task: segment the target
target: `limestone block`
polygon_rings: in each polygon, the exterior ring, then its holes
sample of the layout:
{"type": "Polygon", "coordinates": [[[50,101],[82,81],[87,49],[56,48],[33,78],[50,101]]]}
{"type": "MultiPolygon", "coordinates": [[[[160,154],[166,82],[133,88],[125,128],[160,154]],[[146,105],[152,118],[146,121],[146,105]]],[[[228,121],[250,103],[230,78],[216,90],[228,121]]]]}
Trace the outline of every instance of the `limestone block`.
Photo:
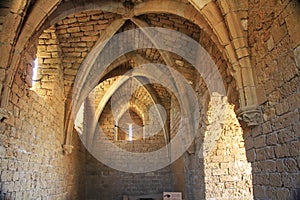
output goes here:
{"type": "Polygon", "coordinates": [[[230,43],[229,35],[228,31],[224,22],[221,22],[219,23],[213,27],[215,33],[217,34],[220,41],[222,45],[226,45],[230,43]]]}
{"type": "Polygon", "coordinates": [[[271,133],[273,134],[268,134],[267,137],[267,145],[276,145],[278,142],[277,134],[275,133],[271,133]]]}
{"type": "Polygon", "coordinates": [[[78,22],[82,23],[87,22],[90,20],[90,17],[88,16],[84,17],[79,17],[77,18],[78,22]]]}
{"type": "Polygon", "coordinates": [[[12,4],[10,10],[12,13],[21,14],[23,11],[24,13],[24,10],[26,6],[26,1],[24,0],[19,0],[21,1],[12,2],[12,4]]]}
{"type": "Polygon", "coordinates": [[[210,2],[212,1],[210,0],[193,0],[190,2],[200,10],[210,2]]]}
{"type": "Polygon", "coordinates": [[[287,30],[285,26],[284,25],[282,26],[279,25],[279,23],[275,22],[272,27],[271,30],[272,38],[274,39],[274,43],[277,44],[281,41],[283,37],[287,34],[287,30]]]}
{"type": "Polygon", "coordinates": [[[94,14],[92,15],[91,16],[91,20],[100,20],[101,18],[101,22],[103,18],[104,20],[104,15],[102,14],[94,14]]]}
{"type": "Polygon", "coordinates": [[[275,46],[274,40],[272,35],[267,41],[267,47],[269,51],[273,50],[273,49],[275,46]]]}
{"type": "Polygon", "coordinates": [[[284,160],[285,171],[287,172],[291,172],[289,173],[297,172],[298,170],[298,165],[295,159],[291,158],[287,158],[285,159],[284,160]]]}
{"type": "Polygon", "coordinates": [[[59,50],[59,46],[57,45],[47,45],[46,47],[46,51],[49,52],[58,51],[59,50]]]}
{"type": "Polygon", "coordinates": [[[284,144],[280,145],[278,145],[274,147],[276,157],[279,158],[283,158],[287,156],[288,156],[288,149],[286,145],[284,144]]]}
{"type": "Polygon", "coordinates": [[[228,13],[225,17],[226,20],[230,31],[230,33],[232,37],[232,38],[236,38],[243,37],[244,35],[244,33],[241,25],[241,21],[238,17],[236,13],[228,13]]]}
{"type": "Polygon", "coordinates": [[[288,189],[286,188],[281,188],[277,190],[276,191],[276,195],[278,199],[282,199],[289,198],[290,197],[290,193],[288,189]]]}
{"type": "Polygon", "coordinates": [[[77,22],[77,19],[73,17],[71,18],[67,18],[63,20],[62,20],[64,24],[69,25],[67,24],[72,24],[77,22]]]}
{"type": "Polygon", "coordinates": [[[219,23],[223,20],[223,18],[218,6],[217,6],[215,2],[211,2],[207,4],[201,11],[201,12],[206,18],[212,26],[213,26],[219,23]]]}
{"type": "Polygon", "coordinates": [[[228,169],[213,169],[212,171],[212,175],[215,175],[213,176],[218,175],[227,175],[228,173],[228,169]]]}
{"type": "Polygon", "coordinates": [[[295,59],[296,64],[299,69],[300,69],[300,45],[296,47],[294,51],[295,59]]]}
{"type": "Polygon", "coordinates": [[[287,26],[288,32],[293,42],[293,47],[297,47],[300,43],[300,39],[299,34],[300,30],[299,19],[299,13],[298,13],[294,15],[290,15],[284,20],[286,20],[286,24],[287,26]]]}
{"type": "Polygon", "coordinates": [[[7,15],[5,21],[3,28],[3,31],[7,34],[2,34],[1,37],[1,42],[6,42],[4,43],[12,44],[14,41],[17,31],[16,31],[19,26],[21,22],[22,18],[21,16],[16,14],[11,14],[11,13],[7,15]],[[10,26],[5,26],[6,23],[10,24],[10,26]]]}
{"type": "MultiPolygon", "coordinates": [[[[81,41],[90,42],[97,41],[98,40],[98,36],[85,36],[81,38],[81,41]]],[[[93,42],[92,45],[86,45],[89,46],[93,46],[93,42]]]]}
{"type": "Polygon", "coordinates": [[[94,26],[94,29],[95,31],[104,30],[107,28],[108,24],[98,24],[94,26]]]}
{"type": "Polygon", "coordinates": [[[69,27],[71,28],[67,28],[67,33],[71,33],[80,32],[80,28],[78,27],[69,27]]]}
{"type": "Polygon", "coordinates": [[[89,26],[81,26],[80,29],[82,31],[93,31],[94,29],[95,28],[91,25],[89,26]]]}

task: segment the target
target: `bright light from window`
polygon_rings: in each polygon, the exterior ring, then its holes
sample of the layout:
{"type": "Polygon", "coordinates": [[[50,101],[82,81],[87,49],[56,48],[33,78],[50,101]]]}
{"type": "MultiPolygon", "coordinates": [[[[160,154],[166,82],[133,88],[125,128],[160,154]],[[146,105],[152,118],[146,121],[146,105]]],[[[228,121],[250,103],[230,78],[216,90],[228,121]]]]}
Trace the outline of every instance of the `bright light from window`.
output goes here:
{"type": "Polygon", "coordinates": [[[115,122],[114,129],[114,137],[115,141],[118,141],[118,126],[117,122],[115,122]]]}
{"type": "Polygon", "coordinates": [[[32,82],[32,86],[34,86],[36,82],[37,77],[38,65],[38,59],[37,57],[34,61],[33,71],[32,82]]]}
{"type": "Polygon", "coordinates": [[[132,141],[133,134],[132,129],[132,124],[129,124],[129,131],[128,140],[131,141],[132,141]]]}

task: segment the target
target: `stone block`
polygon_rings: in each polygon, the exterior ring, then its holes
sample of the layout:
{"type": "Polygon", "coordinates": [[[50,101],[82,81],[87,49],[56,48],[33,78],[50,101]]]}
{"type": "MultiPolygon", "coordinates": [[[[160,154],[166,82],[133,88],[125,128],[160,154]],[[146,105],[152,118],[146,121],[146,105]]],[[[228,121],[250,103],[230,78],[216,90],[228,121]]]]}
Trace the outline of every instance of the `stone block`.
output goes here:
{"type": "Polygon", "coordinates": [[[282,186],[281,174],[279,173],[272,173],[269,175],[270,183],[271,186],[280,187],[282,186]]]}
{"type": "Polygon", "coordinates": [[[79,17],[77,18],[78,22],[82,23],[87,22],[90,20],[90,16],[85,16],[87,17],[79,17]]]}
{"type": "Polygon", "coordinates": [[[269,183],[269,174],[256,174],[255,173],[254,178],[253,180],[254,184],[259,185],[268,185],[269,183]]]}
{"type": "Polygon", "coordinates": [[[37,56],[40,58],[51,58],[51,56],[52,58],[51,53],[45,52],[39,52],[37,56]]]}
{"type": "Polygon", "coordinates": [[[289,199],[290,195],[290,193],[288,189],[286,188],[280,188],[276,190],[276,193],[277,199],[289,199]]]}
{"type": "Polygon", "coordinates": [[[94,29],[95,31],[104,30],[107,28],[108,24],[96,24],[98,25],[94,25],[94,29]]]}
{"type": "Polygon", "coordinates": [[[228,173],[228,169],[213,169],[212,171],[212,175],[216,176],[217,175],[227,175],[228,173]]]}
{"type": "Polygon", "coordinates": [[[276,160],[276,164],[277,172],[279,172],[280,173],[284,171],[284,166],[283,159],[278,159],[276,160]]]}
{"type": "Polygon", "coordinates": [[[47,58],[49,59],[44,59],[43,65],[44,64],[56,64],[61,63],[61,62],[59,58],[47,58]]]}
{"type": "Polygon", "coordinates": [[[275,46],[273,37],[271,36],[267,41],[267,47],[270,52],[275,46]]]}
{"type": "Polygon", "coordinates": [[[271,33],[273,40],[274,38],[274,43],[277,44],[283,39],[283,37],[287,35],[287,30],[285,26],[284,25],[280,26],[278,22],[274,22],[274,23],[271,29],[271,33]]]}
{"type": "Polygon", "coordinates": [[[265,148],[265,153],[266,159],[271,159],[275,158],[275,154],[274,147],[269,147],[265,148]]]}
{"type": "Polygon", "coordinates": [[[283,158],[289,156],[289,152],[287,146],[284,144],[280,145],[276,145],[274,148],[276,157],[279,158],[283,158]]]}
{"type": "MultiPolygon", "coordinates": [[[[102,14],[94,14],[92,15],[91,16],[91,20],[96,20],[104,19],[104,15],[102,14]]],[[[101,21],[102,21],[103,20],[101,20],[101,21]]]]}
{"type": "Polygon", "coordinates": [[[49,33],[44,33],[40,35],[39,39],[51,39],[51,34],[49,33]]]}
{"type": "Polygon", "coordinates": [[[77,19],[74,17],[70,18],[67,18],[63,20],[63,23],[66,24],[72,24],[77,22],[77,19]]]}
{"type": "Polygon", "coordinates": [[[84,47],[78,47],[74,48],[74,51],[77,52],[87,52],[88,50],[88,48],[84,47]]]}
{"type": "Polygon", "coordinates": [[[77,70],[73,69],[66,69],[65,68],[64,73],[68,75],[73,75],[74,77],[77,73],[77,70]]]}
{"type": "Polygon", "coordinates": [[[236,51],[238,58],[238,59],[249,56],[249,53],[248,48],[240,48],[236,50],[236,51]]]}
{"type": "Polygon", "coordinates": [[[254,143],[254,147],[256,148],[265,147],[266,145],[266,136],[265,135],[261,135],[257,137],[256,137],[253,139],[254,143]]]}
{"type": "Polygon", "coordinates": [[[265,160],[267,161],[262,161],[262,167],[263,171],[270,172],[276,172],[276,162],[273,160],[265,160]]]}
{"type": "Polygon", "coordinates": [[[69,27],[71,28],[67,28],[67,33],[73,33],[81,31],[80,30],[80,28],[78,27],[69,27]]]}
{"type": "Polygon", "coordinates": [[[190,2],[200,10],[204,7],[210,2],[212,1],[210,0],[194,0],[190,2]]]}
{"type": "Polygon", "coordinates": [[[57,40],[55,39],[49,39],[45,40],[45,42],[46,45],[53,44],[55,44],[53,45],[57,44],[57,40]]]}
{"type": "MultiPolygon", "coordinates": [[[[262,125],[262,130],[263,134],[271,133],[272,131],[271,125],[270,122],[267,122],[262,125]]],[[[268,139],[268,135],[267,134],[267,139],[268,139]]],[[[268,142],[267,140],[267,145],[268,143],[268,142]]]]}
{"type": "Polygon", "coordinates": [[[79,52],[70,52],[63,54],[67,57],[72,57],[76,58],[77,57],[81,57],[81,53],[79,52]]]}
{"type": "Polygon", "coordinates": [[[294,48],[298,46],[300,43],[299,33],[300,31],[300,26],[298,22],[299,18],[298,14],[296,15],[290,15],[285,19],[287,27],[287,29],[292,41],[293,41],[293,46],[294,48]]]}
{"type": "Polygon", "coordinates": [[[287,113],[289,110],[289,104],[285,101],[279,103],[275,106],[276,114],[277,115],[281,115],[287,113]]]}
{"type": "Polygon", "coordinates": [[[261,149],[256,149],[256,160],[260,161],[261,160],[265,160],[267,157],[265,151],[265,149],[263,148],[259,148],[261,149]]]}
{"type": "Polygon", "coordinates": [[[226,20],[230,31],[230,33],[232,37],[233,38],[237,38],[244,37],[244,33],[241,25],[241,20],[239,19],[237,14],[235,13],[228,13],[225,17],[226,20]]]}
{"type": "Polygon", "coordinates": [[[256,154],[255,149],[249,149],[251,150],[247,150],[246,153],[247,160],[250,162],[254,162],[256,159],[256,154]]]}
{"type": "Polygon", "coordinates": [[[93,31],[94,29],[95,28],[91,25],[89,26],[81,26],[80,29],[82,31],[93,31]]]}
{"type": "Polygon", "coordinates": [[[269,199],[276,199],[276,189],[274,187],[268,186],[266,189],[266,194],[269,199]]]}
{"type": "Polygon", "coordinates": [[[13,177],[13,171],[9,171],[5,170],[6,171],[2,171],[1,174],[1,181],[12,181],[13,177]]]}
{"type": "Polygon", "coordinates": [[[217,35],[222,45],[229,45],[230,43],[229,35],[228,31],[224,22],[220,22],[220,23],[214,26],[214,31],[217,35]]]}
{"type": "Polygon", "coordinates": [[[296,123],[292,124],[292,126],[293,128],[291,129],[293,129],[295,138],[299,138],[300,134],[300,123],[296,123]]]}
{"type": "Polygon", "coordinates": [[[60,56],[60,52],[51,52],[51,57],[54,58],[59,58],[60,56]]]}
{"type": "Polygon", "coordinates": [[[289,128],[285,128],[287,129],[280,130],[278,133],[278,142],[282,144],[286,143],[293,140],[294,138],[294,132],[289,128]]]}
{"type": "Polygon", "coordinates": [[[298,46],[294,49],[295,61],[298,68],[300,69],[300,45],[298,46]]]}
{"type": "Polygon", "coordinates": [[[292,158],[287,158],[283,160],[284,164],[284,168],[286,172],[293,173],[297,172],[299,169],[298,170],[298,165],[296,160],[292,158]]]}
{"type": "Polygon", "coordinates": [[[265,187],[261,185],[255,185],[254,188],[254,193],[256,196],[256,198],[266,199],[267,198],[265,190],[265,187]]]}
{"type": "Polygon", "coordinates": [[[219,9],[219,8],[215,2],[209,2],[201,11],[202,13],[212,26],[213,26],[223,21],[223,17],[219,9]]]}
{"type": "Polygon", "coordinates": [[[7,34],[2,34],[1,37],[1,42],[2,42],[9,44],[13,44],[14,39],[17,33],[16,29],[17,30],[20,24],[22,19],[20,15],[17,15],[15,14],[10,13],[6,16],[3,28],[3,31],[7,34]],[[12,25],[10,26],[5,26],[6,23],[12,25]]]}
{"type": "MultiPolygon", "coordinates": [[[[98,40],[98,36],[83,36],[81,39],[81,41],[86,42],[94,42],[98,40]]],[[[89,46],[88,44],[87,46],[89,46]]]]}
{"type": "Polygon", "coordinates": [[[47,45],[46,48],[47,53],[48,52],[59,51],[59,46],[57,45],[47,45]]]}

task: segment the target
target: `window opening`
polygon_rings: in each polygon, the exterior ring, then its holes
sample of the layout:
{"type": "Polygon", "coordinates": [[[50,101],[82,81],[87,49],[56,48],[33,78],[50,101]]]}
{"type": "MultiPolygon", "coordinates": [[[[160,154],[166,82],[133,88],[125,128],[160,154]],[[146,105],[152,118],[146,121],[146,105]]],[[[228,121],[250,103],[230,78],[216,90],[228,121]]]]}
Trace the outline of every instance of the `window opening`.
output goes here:
{"type": "Polygon", "coordinates": [[[37,57],[34,61],[33,71],[32,80],[32,87],[34,87],[37,80],[35,79],[37,79],[38,65],[38,59],[37,57]]]}

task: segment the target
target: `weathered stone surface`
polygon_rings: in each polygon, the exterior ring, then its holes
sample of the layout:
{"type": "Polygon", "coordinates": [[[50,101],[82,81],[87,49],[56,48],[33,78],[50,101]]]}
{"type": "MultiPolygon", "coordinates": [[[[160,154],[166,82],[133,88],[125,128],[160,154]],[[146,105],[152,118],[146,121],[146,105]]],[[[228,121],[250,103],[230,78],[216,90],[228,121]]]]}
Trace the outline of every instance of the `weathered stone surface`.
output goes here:
{"type": "MultiPolygon", "coordinates": [[[[299,4],[296,0],[286,1],[243,1],[203,0],[191,1],[179,0],[184,7],[195,6],[182,16],[191,17],[192,21],[170,14],[158,12],[149,8],[154,14],[144,14],[134,17],[146,22],[150,26],[162,27],[182,32],[200,43],[215,62],[220,73],[230,102],[226,120],[220,122],[218,111],[211,113],[208,100],[211,95],[207,88],[206,83],[184,59],[170,53],[162,54],[153,48],[137,50],[138,54],[144,56],[148,62],[167,64],[178,63],[171,66],[186,78],[197,94],[200,105],[201,120],[196,139],[188,152],[184,154],[176,164],[161,170],[144,174],[129,174],[113,170],[99,163],[86,153],[77,135],[73,134],[72,144],[65,143],[64,125],[76,75],[83,61],[103,35],[107,34],[106,30],[114,20],[122,18],[128,19],[118,32],[129,30],[138,27],[129,19],[130,13],[121,16],[124,11],[120,2],[104,7],[121,13],[99,11],[98,4],[88,4],[83,1],[81,6],[74,2],[51,0],[43,0],[35,2],[15,1],[11,5],[1,1],[0,29],[1,33],[0,85],[1,103],[10,114],[0,112],[0,188],[0,199],[75,199],[94,198],[115,199],[122,198],[123,191],[139,194],[145,191],[157,193],[167,190],[183,191],[185,199],[298,199],[300,156],[300,135],[299,114],[300,100],[299,71],[300,67],[299,4]],[[239,118],[253,125],[242,130],[234,111],[250,102],[257,109],[253,112],[242,112],[239,118]],[[33,60],[36,56],[39,60],[39,69],[35,84],[31,89],[33,60]],[[201,149],[203,141],[213,145],[209,155],[203,157],[201,149]],[[219,138],[210,139],[208,133],[214,134],[216,130],[221,130],[219,138]],[[64,145],[74,145],[72,154],[69,147],[64,149],[71,154],[62,154],[64,145]],[[262,121],[257,114],[258,110],[262,112],[262,121]],[[61,12],[56,16],[57,5],[61,12]],[[42,32],[50,24],[55,25],[42,32]],[[86,186],[87,197],[82,188],[86,186]],[[212,121],[208,118],[217,115],[212,121]],[[199,23],[200,28],[192,22],[199,23]]],[[[169,92],[156,84],[153,89],[168,113],[168,121],[165,125],[170,135],[160,134],[147,140],[137,140],[130,143],[125,142],[127,128],[119,133],[119,141],[114,140],[114,120],[106,109],[100,120],[107,135],[117,146],[132,152],[150,152],[158,149],[171,139],[179,129],[180,113],[179,105],[169,92]]],[[[151,99],[143,89],[138,89],[132,99],[136,114],[132,114],[130,118],[142,124],[143,120],[138,116],[138,112],[145,114],[149,107],[151,99]]],[[[118,76],[128,69],[140,65],[127,54],[127,60],[118,66],[118,70],[112,70],[108,77],[118,76]]],[[[103,82],[96,95],[95,105],[99,104],[104,94],[117,80],[113,78],[103,82]]],[[[110,157],[112,161],[117,162],[121,159],[119,153],[111,151],[110,157]]],[[[121,98],[125,94],[118,93],[119,106],[125,105],[121,98]]],[[[178,38],[166,36],[166,41],[179,42],[178,38]]],[[[182,10],[163,8],[171,12],[182,14],[182,10]]],[[[134,1],[135,5],[133,9],[142,5],[143,1],[134,1]]],[[[190,57],[196,57],[195,52],[189,52],[190,57]]],[[[159,77],[163,77],[164,72],[157,72],[159,77]]],[[[175,9],[173,2],[168,2],[175,9]]],[[[155,115],[155,122],[160,120],[155,115]]],[[[153,128],[159,124],[153,123],[153,128]]]]}

